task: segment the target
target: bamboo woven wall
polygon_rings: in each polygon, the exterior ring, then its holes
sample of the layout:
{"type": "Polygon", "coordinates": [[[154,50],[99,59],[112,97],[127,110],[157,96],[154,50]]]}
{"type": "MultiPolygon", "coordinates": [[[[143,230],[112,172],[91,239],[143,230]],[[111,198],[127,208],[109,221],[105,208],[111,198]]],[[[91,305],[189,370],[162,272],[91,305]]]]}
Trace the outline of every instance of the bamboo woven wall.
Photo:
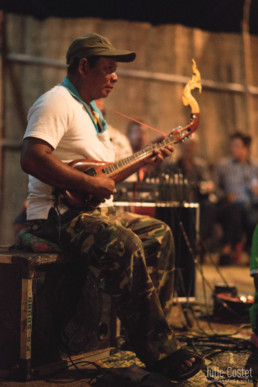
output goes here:
{"type": "MultiPolygon", "coordinates": [[[[180,81],[182,76],[191,78],[191,58],[196,60],[203,79],[203,91],[201,95],[195,94],[201,108],[201,121],[198,131],[200,139],[200,155],[213,164],[221,157],[227,153],[228,135],[236,130],[241,129],[254,136],[253,155],[257,153],[258,147],[256,126],[258,110],[258,94],[256,90],[246,98],[243,91],[231,92],[224,83],[232,83],[245,86],[244,57],[242,39],[241,35],[212,33],[176,25],[151,26],[150,24],[84,18],[80,19],[49,19],[41,21],[28,17],[8,15],[5,22],[7,47],[9,55],[15,53],[27,54],[33,57],[54,59],[65,62],[65,53],[71,41],[80,34],[93,31],[109,37],[115,46],[135,50],[137,54],[136,62],[118,65],[122,72],[114,91],[106,101],[106,106],[120,111],[168,133],[172,128],[188,123],[190,111],[181,102],[184,83],[180,81]],[[124,73],[131,70],[144,71],[145,76],[149,74],[149,79],[129,76],[124,73]],[[165,80],[156,80],[158,73],[166,76],[174,75],[173,81],[165,80]],[[222,82],[220,90],[214,88],[212,82],[222,82]]],[[[4,75],[4,113],[5,117],[4,128],[4,141],[20,143],[26,126],[27,110],[39,95],[62,80],[65,75],[65,67],[55,68],[39,65],[21,63],[9,60],[4,75]]],[[[2,206],[0,244],[12,243],[12,222],[19,211],[26,196],[27,177],[19,168],[19,147],[4,147],[2,186],[2,206]]],[[[258,62],[258,37],[251,36],[251,65],[249,69],[249,78],[253,86],[258,87],[258,75],[255,70],[258,62]]],[[[107,119],[114,126],[124,131],[128,123],[126,119],[109,111],[107,119]]],[[[150,138],[156,137],[154,133],[150,132],[150,138]]]]}

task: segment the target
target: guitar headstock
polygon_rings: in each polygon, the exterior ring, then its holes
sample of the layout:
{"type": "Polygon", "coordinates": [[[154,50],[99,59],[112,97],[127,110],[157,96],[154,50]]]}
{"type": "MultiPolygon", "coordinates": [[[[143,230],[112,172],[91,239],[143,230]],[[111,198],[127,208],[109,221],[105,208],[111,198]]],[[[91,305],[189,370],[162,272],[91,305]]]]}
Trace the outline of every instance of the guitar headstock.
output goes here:
{"type": "Polygon", "coordinates": [[[168,136],[169,141],[171,144],[171,142],[176,144],[177,143],[181,143],[187,141],[190,137],[194,131],[189,125],[187,126],[182,128],[180,126],[170,132],[168,136]]]}
{"type": "Polygon", "coordinates": [[[195,61],[193,60],[192,70],[193,72],[192,78],[188,81],[184,89],[182,100],[183,99],[184,106],[189,105],[191,108],[191,116],[189,124],[183,127],[179,126],[174,129],[167,135],[166,139],[161,142],[159,146],[169,144],[175,144],[180,143],[187,140],[191,135],[198,127],[200,119],[200,111],[198,103],[191,93],[192,89],[198,89],[200,93],[202,89],[201,82],[201,77],[195,61]]]}

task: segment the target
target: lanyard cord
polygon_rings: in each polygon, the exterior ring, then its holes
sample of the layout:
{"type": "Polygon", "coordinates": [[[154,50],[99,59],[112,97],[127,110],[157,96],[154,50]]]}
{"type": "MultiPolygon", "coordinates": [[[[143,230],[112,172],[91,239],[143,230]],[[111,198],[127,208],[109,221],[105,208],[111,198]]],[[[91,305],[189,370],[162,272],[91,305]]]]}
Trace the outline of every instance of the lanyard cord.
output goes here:
{"type": "Polygon", "coordinates": [[[105,106],[105,110],[106,109],[112,112],[122,116],[130,120],[140,124],[141,125],[147,127],[156,132],[162,135],[163,136],[167,136],[167,133],[166,133],[155,128],[140,121],[133,118],[122,113],[111,108],[105,106]]]}

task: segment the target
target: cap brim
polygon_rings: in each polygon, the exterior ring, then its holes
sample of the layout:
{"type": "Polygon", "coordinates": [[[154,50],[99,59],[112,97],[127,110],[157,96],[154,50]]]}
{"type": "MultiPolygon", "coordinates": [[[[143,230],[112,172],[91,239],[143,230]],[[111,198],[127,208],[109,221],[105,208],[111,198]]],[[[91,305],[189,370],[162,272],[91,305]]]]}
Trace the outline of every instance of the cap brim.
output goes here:
{"type": "Polygon", "coordinates": [[[119,50],[115,50],[115,49],[113,50],[103,50],[99,51],[98,56],[102,56],[115,57],[118,62],[133,62],[136,57],[136,53],[131,51],[119,50]]]}
{"type": "Polygon", "coordinates": [[[136,57],[136,53],[132,52],[127,54],[114,55],[117,61],[120,62],[130,62],[134,61],[136,57]]]}

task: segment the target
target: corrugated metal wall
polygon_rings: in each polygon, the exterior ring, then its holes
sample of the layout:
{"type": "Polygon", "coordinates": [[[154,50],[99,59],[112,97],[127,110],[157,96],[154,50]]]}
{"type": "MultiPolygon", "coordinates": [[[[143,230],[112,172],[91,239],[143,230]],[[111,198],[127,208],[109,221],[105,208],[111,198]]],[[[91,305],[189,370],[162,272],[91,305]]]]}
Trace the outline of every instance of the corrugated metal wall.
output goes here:
{"type": "MultiPolygon", "coordinates": [[[[65,56],[67,48],[72,40],[81,34],[93,31],[109,37],[113,44],[118,47],[131,49],[137,51],[137,58],[135,62],[127,64],[119,64],[120,77],[115,89],[106,101],[106,106],[113,108],[166,132],[179,125],[188,123],[190,110],[182,105],[182,92],[186,79],[191,77],[192,57],[196,60],[203,79],[203,91],[201,95],[196,94],[201,110],[201,121],[198,131],[200,139],[200,155],[213,163],[227,152],[227,136],[238,128],[255,135],[258,110],[258,76],[256,70],[258,55],[258,37],[251,36],[251,64],[248,69],[249,86],[254,86],[247,92],[242,35],[212,33],[176,25],[151,26],[147,23],[141,23],[83,18],[79,19],[62,19],[55,18],[39,21],[30,17],[8,15],[5,20],[7,56],[7,64],[3,73],[4,107],[2,185],[2,203],[0,244],[9,244],[13,241],[12,226],[13,219],[19,211],[26,196],[27,176],[20,170],[19,159],[19,148],[26,125],[26,115],[29,107],[39,95],[63,79],[65,75],[65,56]],[[42,65],[34,62],[46,58],[57,61],[56,66],[42,65]],[[29,57],[19,59],[17,54],[27,54],[34,64],[26,62],[29,57]]],[[[107,118],[112,125],[124,131],[128,123],[126,119],[109,111],[107,118]]],[[[258,142],[254,138],[253,153],[257,154],[258,142]]],[[[156,137],[156,133],[150,132],[150,138],[156,137]]]]}

